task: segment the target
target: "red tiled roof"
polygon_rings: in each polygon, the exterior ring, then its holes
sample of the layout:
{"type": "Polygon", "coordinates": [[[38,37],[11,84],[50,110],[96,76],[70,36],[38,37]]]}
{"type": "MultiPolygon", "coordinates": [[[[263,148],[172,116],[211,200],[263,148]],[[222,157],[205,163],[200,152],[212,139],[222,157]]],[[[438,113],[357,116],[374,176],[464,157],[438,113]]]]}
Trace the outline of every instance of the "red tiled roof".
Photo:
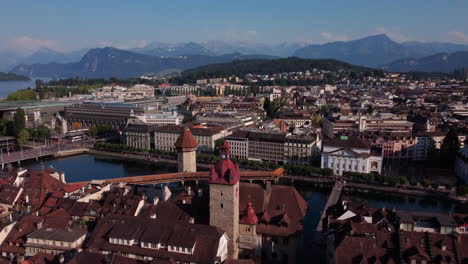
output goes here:
{"type": "Polygon", "coordinates": [[[23,264],[58,264],[59,262],[57,258],[56,260],[55,255],[42,252],[36,254],[27,260],[26,260],[20,263],[23,264]]]}
{"type": "Polygon", "coordinates": [[[65,192],[69,193],[77,190],[87,185],[88,182],[79,182],[75,183],[69,183],[63,188],[65,192]]]}
{"type": "Polygon", "coordinates": [[[35,171],[28,171],[26,174],[26,178],[23,184],[24,191],[22,195],[24,201],[27,195],[29,199],[29,204],[31,205],[33,210],[39,209],[42,204],[49,193],[51,193],[62,190],[66,185],[46,172],[45,170],[39,170],[35,171]]]}
{"type": "Polygon", "coordinates": [[[196,140],[188,128],[185,128],[175,143],[175,147],[178,148],[188,148],[188,149],[192,148],[197,148],[198,146],[198,144],[196,140]]]}
{"type": "Polygon", "coordinates": [[[240,193],[239,204],[240,208],[246,208],[250,202],[258,217],[261,216],[257,228],[257,232],[264,234],[284,236],[292,235],[297,232],[303,229],[303,220],[305,216],[307,208],[307,203],[300,195],[295,188],[290,186],[272,185],[270,192],[261,185],[240,182],[240,193]]]}

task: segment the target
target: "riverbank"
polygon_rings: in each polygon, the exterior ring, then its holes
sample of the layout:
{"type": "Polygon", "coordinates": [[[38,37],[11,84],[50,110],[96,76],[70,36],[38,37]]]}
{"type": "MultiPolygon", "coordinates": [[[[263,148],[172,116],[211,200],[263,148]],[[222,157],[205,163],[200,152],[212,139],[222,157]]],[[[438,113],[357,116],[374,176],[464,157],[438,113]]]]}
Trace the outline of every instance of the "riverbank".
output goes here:
{"type": "MultiPolygon", "coordinates": [[[[113,152],[94,149],[90,149],[88,153],[94,155],[99,155],[115,157],[121,158],[128,159],[143,161],[158,163],[162,163],[174,165],[177,165],[178,162],[177,159],[170,159],[151,156],[147,154],[146,155],[129,153],[113,152]]],[[[212,164],[209,164],[197,163],[197,167],[207,169],[213,168],[212,164]]]]}
{"type": "Polygon", "coordinates": [[[85,148],[81,149],[67,150],[60,151],[55,154],[54,155],[55,158],[60,158],[73,156],[78,155],[85,154],[89,153],[89,149],[85,148]]]}
{"type": "MultiPolygon", "coordinates": [[[[411,188],[413,189],[405,189],[396,187],[388,186],[374,185],[361,183],[351,182],[347,182],[345,188],[345,189],[366,192],[370,190],[380,192],[415,196],[432,197],[451,200],[456,201],[462,203],[468,203],[468,198],[466,197],[458,196],[452,193],[444,191],[421,189],[411,188]]],[[[323,177],[311,177],[288,175],[283,175],[282,178],[284,180],[308,182],[320,185],[328,186],[331,188],[335,181],[333,178],[323,177]]]]}
{"type": "MultiPolygon", "coordinates": [[[[379,192],[392,193],[415,196],[432,197],[451,200],[463,203],[468,203],[468,198],[456,195],[447,191],[432,190],[415,188],[403,188],[388,186],[377,185],[352,182],[348,181],[346,185],[345,189],[366,192],[370,190],[379,192]]],[[[113,152],[94,149],[90,149],[89,154],[101,155],[129,159],[144,161],[177,165],[177,159],[169,159],[140,154],[113,152]]],[[[312,177],[289,175],[284,175],[281,177],[282,181],[289,180],[291,181],[310,182],[315,184],[331,186],[335,183],[335,178],[318,175],[312,177]]],[[[210,169],[214,165],[197,162],[197,167],[205,169],[210,169]]]]}

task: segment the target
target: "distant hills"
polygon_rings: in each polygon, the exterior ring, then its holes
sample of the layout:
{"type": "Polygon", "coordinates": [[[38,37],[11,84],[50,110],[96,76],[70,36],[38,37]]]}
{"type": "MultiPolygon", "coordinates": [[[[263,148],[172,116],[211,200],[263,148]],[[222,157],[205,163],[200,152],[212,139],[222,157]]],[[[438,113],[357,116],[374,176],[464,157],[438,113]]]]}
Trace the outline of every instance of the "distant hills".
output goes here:
{"type": "Polygon", "coordinates": [[[152,56],[109,47],[93,49],[86,53],[79,62],[67,63],[51,63],[45,64],[19,65],[13,68],[11,72],[27,76],[42,77],[55,77],[59,78],[68,77],[93,78],[104,78],[117,77],[122,78],[137,77],[144,74],[155,73],[169,69],[176,69],[183,70],[209,64],[228,62],[235,60],[258,58],[274,58],[270,56],[258,55],[244,55],[237,53],[218,56],[200,55],[196,55],[172,57],[166,57],[152,56]]]}
{"type": "Polygon", "coordinates": [[[54,62],[57,63],[62,63],[75,62],[79,61],[82,57],[89,49],[84,49],[76,51],[65,53],[55,51],[51,49],[45,48],[41,48],[35,52],[30,55],[26,56],[20,56],[12,52],[0,52],[0,71],[10,71],[14,67],[19,64],[23,64],[50,63],[54,62]]]}
{"type": "Polygon", "coordinates": [[[320,45],[309,45],[295,51],[293,55],[298,57],[315,59],[322,58],[330,58],[344,61],[353,64],[374,67],[386,64],[405,58],[417,58],[432,55],[436,53],[462,51],[468,51],[468,45],[461,45],[449,43],[436,43],[410,42],[398,43],[392,40],[385,35],[381,34],[367,37],[361,39],[345,42],[341,41],[328,43],[320,45]]]}
{"type": "Polygon", "coordinates": [[[388,64],[378,67],[386,71],[403,72],[415,71],[422,72],[438,72],[451,73],[462,68],[468,67],[468,51],[459,51],[461,52],[447,53],[440,53],[433,55],[425,57],[419,58],[410,58],[398,60],[388,64]]]}
{"type": "Polygon", "coordinates": [[[305,59],[294,57],[288,57],[290,58],[270,59],[254,59],[238,60],[227,63],[217,64],[212,64],[184,71],[180,78],[187,82],[194,82],[198,79],[228,77],[233,75],[242,76],[249,73],[264,74],[269,74],[287,72],[300,72],[313,71],[313,69],[332,71],[356,72],[373,71],[376,69],[366,67],[353,65],[348,63],[331,59],[305,59]]]}
{"type": "Polygon", "coordinates": [[[6,73],[0,72],[0,82],[7,81],[30,81],[31,79],[25,76],[15,74],[11,73],[6,73]]]}
{"type": "Polygon", "coordinates": [[[157,56],[171,56],[194,55],[212,55],[210,56],[236,53],[247,54],[262,54],[272,56],[285,57],[289,57],[296,49],[304,47],[308,43],[304,42],[282,42],[284,43],[269,45],[271,44],[253,43],[236,41],[238,42],[229,43],[222,41],[210,41],[202,43],[186,42],[176,43],[174,44],[158,42],[154,42],[143,48],[133,49],[131,51],[148,55],[157,56]]]}
{"type": "Polygon", "coordinates": [[[150,44],[143,48],[139,48],[130,50],[131,51],[147,55],[155,56],[172,57],[176,56],[197,55],[201,55],[212,56],[216,54],[199,44],[194,42],[182,43],[171,44],[167,43],[155,42],[150,44]]]}

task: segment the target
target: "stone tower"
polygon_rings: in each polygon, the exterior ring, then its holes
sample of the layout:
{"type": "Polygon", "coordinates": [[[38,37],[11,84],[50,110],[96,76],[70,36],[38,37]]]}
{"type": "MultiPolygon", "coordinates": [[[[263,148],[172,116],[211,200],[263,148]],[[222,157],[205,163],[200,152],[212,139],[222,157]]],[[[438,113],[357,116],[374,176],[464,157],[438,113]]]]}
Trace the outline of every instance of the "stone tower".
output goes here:
{"type": "Polygon", "coordinates": [[[196,152],[198,145],[196,140],[188,128],[185,128],[175,143],[175,146],[177,150],[178,166],[178,172],[196,172],[196,152]]]}
{"type": "Polygon", "coordinates": [[[220,148],[220,160],[216,163],[215,168],[211,168],[209,186],[210,190],[210,225],[215,226],[224,230],[229,238],[228,251],[228,256],[233,259],[237,259],[238,255],[239,227],[239,189],[240,171],[239,166],[231,161],[229,156],[230,152],[230,147],[226,140],[220,148]]]}

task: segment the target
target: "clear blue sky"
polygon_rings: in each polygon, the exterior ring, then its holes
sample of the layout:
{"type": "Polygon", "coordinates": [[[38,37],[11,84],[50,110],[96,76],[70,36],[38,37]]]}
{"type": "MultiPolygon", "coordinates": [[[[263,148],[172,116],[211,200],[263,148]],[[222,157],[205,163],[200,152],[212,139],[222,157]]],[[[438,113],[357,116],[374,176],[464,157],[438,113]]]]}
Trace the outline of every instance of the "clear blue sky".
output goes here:
{"type": "Polygon", "coordinates": [[[385,33],[397,41],[415,40],[424,41],[442,41],[468,44],[468,0],[462,0],[277,0],[99,0],[1,0],[0,19],[0,48],[31,49],[35,47],[42,46],[63,50],[71,50],[86,47],[106,46],[131,47],[140,46],[153,41],[169,42],[190,41],[204,42],[208,40],[245,41],[269,43],[279,43],[285,41],[310,41],[314,43],[321,43],[337,40],[350,40],[377,33],[385,33]]]}

